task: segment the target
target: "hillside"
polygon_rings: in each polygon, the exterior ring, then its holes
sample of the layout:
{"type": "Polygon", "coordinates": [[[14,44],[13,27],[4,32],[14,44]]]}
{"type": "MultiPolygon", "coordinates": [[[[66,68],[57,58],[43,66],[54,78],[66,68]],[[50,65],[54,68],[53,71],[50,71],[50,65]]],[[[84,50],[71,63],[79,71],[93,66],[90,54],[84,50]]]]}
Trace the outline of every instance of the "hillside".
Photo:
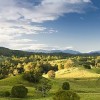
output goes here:
{"type": "Polygon", "coordinates": [[[18,76],[13,76],[0,80],[0,86],[11,86],[19,84],[22,84],[26,86],[32,86],[32,84],[30,82],[26,81],[22,78],[22,75],[16,75],[18,76]]]}
{"type": "MultiPolygon", "coordinates": [[[[100,78],[95,78],[91,79],[93,78],[88,79],[88,78],[83,79],[83,78],[76,79],[68,78],[70,79],[59,78],[52,80],[51,81],[53,86],[52,87],[52,88],[49,93],[47,97],[44,98],[39,95],[40,94],[36,95],[34,92],[34,86],[30,83],[24,80],[23,79],[21,75],[17,75],[19,76],[16,76],[8,78],[1,80],[0,81],[0,92],[5,91],[10,91],[12,87],[13,86],[17,84],[21,84],[25,85],[28,89],[29,90],[28,97],[23,99],[12,98],[8,97],[9,98],[5,97],[6,98],[0,97],[0,100],[34,100],[32,99],[37,100],[53,100],[52,98],[55,92],[59,89],[60,89],[61,86],[63,82],[68,81],[70,83],[71,89],[72,90],[76,92],[80,95],[81,99],[79,100],[99,100],[100,96],[100,78]]],[[[62,72],[61,70],[60,72],[62,72]]]]}
{"type": "MultiPolygon", "coordinates": [[[[100,77],[100,74],[95,73],[91,72],[88,70],[80,68],[70,68],[68,69],[63,69],[56,72],[56,78],[93,78],[100,77]]],[[[45,75],[43,76],[47,78],[49,76],[45,75]]]]}
{"type": "Polygon", "coordinates": [[[56,52],[57,51],[53,52],[47,52],[33,51],[28,51],[16,50],[12,50],[8,48],[2,47],[0,47],[0,57],[1,55],[6,56],[10,56],[10,57],[14,55],[17,56],[22,57],[20,56],[25,56],[23,57],[28,56],[35,54],[44,55],[58,56],[64,56],[62,57],[69,56],[73,56],[73,54],[68,53],[56,52]]]}
{"type": "Polygon", "coordinates": [[[33,53],[19,50],[12,50],[4,47],[0,47],[0,55],[7,56],[14,56],[12,55],[19,56],[27,56],[33,54],[33,53]]]}

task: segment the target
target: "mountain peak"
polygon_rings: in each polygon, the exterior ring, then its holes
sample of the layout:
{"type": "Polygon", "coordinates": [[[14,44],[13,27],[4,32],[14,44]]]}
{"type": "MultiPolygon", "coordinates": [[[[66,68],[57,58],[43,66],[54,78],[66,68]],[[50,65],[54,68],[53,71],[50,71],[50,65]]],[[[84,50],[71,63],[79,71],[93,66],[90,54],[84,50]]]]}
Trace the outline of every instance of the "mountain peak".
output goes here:
{"type": "Polygon", "coordinates": [[[39,50],[26,50],[29,52],[35,52],[48,53],[63,53],[76,54],[80,54],[80,52],[78,51],[68,49],[64,50],[45,50],[39,49],[41,50],[37,49],[39,50]]]}

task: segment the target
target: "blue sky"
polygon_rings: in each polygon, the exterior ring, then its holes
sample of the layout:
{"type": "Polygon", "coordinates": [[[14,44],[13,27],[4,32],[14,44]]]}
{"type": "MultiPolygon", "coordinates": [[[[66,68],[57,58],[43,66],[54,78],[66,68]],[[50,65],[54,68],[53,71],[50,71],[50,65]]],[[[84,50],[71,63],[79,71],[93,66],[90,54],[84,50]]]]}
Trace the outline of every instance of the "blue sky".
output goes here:
{"type": "Polygon", "coordinates": [[[81,52],[87,52],[96,50],[100,50],[100,46],[99,45],[100,41],[99,37],[100,37],[100,9],[100,0],[0,0],[0,46],[7,47],[13,49],[23,50],[36,49],[44,49],[48,50],[53,49],[60,49],[60,50],[64,49],[68,49],[77,50],[81,52]]]}

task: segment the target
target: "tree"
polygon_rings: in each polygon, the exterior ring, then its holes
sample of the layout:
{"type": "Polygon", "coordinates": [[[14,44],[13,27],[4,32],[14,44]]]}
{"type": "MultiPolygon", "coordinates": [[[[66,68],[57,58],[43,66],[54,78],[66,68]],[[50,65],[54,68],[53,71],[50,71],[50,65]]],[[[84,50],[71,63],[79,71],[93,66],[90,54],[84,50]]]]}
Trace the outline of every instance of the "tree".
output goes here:
{"type": "Polygon", "coordinates": [[[42,77],[42,73],[40,71],[36,71],[34,68],[34,70],[27,72],[24,73],[23,76],[24,79],[30,82],[34,82],[35,83],[39,82],[39,81],[42,77]]]}
{"type": "Polygon", "coordinates": [[[65,90],[70,90],[70,84],[68,82],[64,82],[62,86],[62,89],[65,90]]]}
{"type": "Polygon", "coordinates": [[[20,73],[24,72],[23,65],[20,63],[18,63],[17,67],[18,73],[20,73]]]}
{"type": "Polygon", "coordinates": [[[66,91],[63,90],[56,92],[53,98],[53,100],[80,100],[80,98],[77,93],[76,93],[72,91],[66,91]]]}
{"type": "Polygon", "coordinates": [[[43,69],[43,73],[47,73],[48,71],[52,69],[52,67],[50,63],[46,62],[41,65],[41,66],[43,69]]]}
{"type": "Polygon", "coordinates": [[[14,76],[18,75],[18,70],[16,69],[14,69],[13,74],[14,76]]]}
{"type": "Polygon", "coordinates": [[[21,85],[16,85],[18,86],[13,86],[11,90],[11,95],[14,97],[19,98],[23,98],[27,95],[28,91],[28,90],[25,86],[21,85]]]}
{"type": "Polygon", "coordinates": [[[32,62],[30,62],[24,66],[25,73],[26,72],[28,72],[33,70],[34,68],[34,66],[32,62]]]}
{"type": "Polygon", "coordinates": [[[58,70],[64,69],[64,66],[61,64],[58,65],[58,70]]]}
{"type": "Polygon", "coordinates": [[[53,78],[54,80],[55,76],[55,71],[51,70],[49,72],[48,70],[48,74],[47,72],[49,78],[53,78]]]}
{"type": "Polygon", "coordinates": [[[85,67],[83,68],[90,69],[91,69],[91,63],[89,62],[84,62],[83,66],[85,67]]]}
{"type": "Polygon", "coordinates": [[[65,68],[70,68],[75,66],[74,62],[70,59],[68,59],[65,64],[64,67],[65,68]]]}
{"type": "Polygon", "coordinates": [[[41,93],[44,98],[50,90],[51,88],[51,84],[48,79],[41,79],[40,84],[34,88],[36,88],[36,92],[37,91],[41,93]]]}

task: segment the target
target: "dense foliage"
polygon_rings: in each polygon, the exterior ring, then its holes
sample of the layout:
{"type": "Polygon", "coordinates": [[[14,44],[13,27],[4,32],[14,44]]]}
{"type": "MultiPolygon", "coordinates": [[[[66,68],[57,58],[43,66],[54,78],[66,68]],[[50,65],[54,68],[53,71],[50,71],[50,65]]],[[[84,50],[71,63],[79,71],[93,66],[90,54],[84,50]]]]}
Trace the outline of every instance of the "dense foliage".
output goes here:
{"type": "Polygon", "coordinates": [[[62,86],[62,89],[65,90],[70,90],[70,84],[68,82],[64,82],[62,86]]]}
{"type": "Polygon", "coordinates": [[[42,75],[40,75],[42,74],[38,71],[33,70],[33,71],[26,72],[23,74],[23,78],[28,81],[31,82],[36,83],[40,81],[38,80],[40,80],[42,75]]]}
{"type": "Polygon", "coordinates": [[[71,91],[63,91],[65,90],[56,92],[54,98],[53,96],[53,100],[80,100],[80,97],[78,96],[79,95],[71,91]]]}
{"type": "Polygon", "coordinates": [[[10,96],[10,92],[8,91],[3,91],[1,92],[0,93],[0,97],[9,97],[10,96]]]}
{"type": "Polygon", "coordinates": [[[25,86],[21,85],[16,85],[18,86],[13,86],[11,92],[12,97],[21,98],[27,97],[26,96],[28,92],[28,90],[25,86]]]}
{"type": "Polygon", "coordinates": [[[52,85],[48,79],[43,78],[43,79],[40,80],[40,84],[38,84],[35,88],[37,92],[42,94],[43,97],[45,97],[50,90],[52,86],[52,85]]]}

